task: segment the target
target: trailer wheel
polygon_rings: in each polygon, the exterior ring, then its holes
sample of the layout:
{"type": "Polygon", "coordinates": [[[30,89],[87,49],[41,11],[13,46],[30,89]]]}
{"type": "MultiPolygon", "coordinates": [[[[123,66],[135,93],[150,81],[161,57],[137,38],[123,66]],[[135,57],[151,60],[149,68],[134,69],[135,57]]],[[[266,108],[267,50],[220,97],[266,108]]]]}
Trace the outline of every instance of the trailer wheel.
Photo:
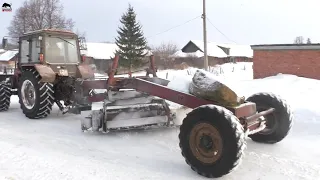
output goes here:
{"type": "Polygon", "coordinates": [[[283,100],[278,96],[271,93],[259,93],[251,96],[246,100],[248,101],[256,103],[257,111],[260,112],[266,110],[270,108],[275,108],[275,112],[274,112],[263,117],[266,119],[266,128],[262,131],[248,136],[254,141],[263,143],[267,143],[271,144],[279,142],[285,138],[288,134],[292,126],[293,122],[293,114],[289,105],[283,100]]]}
{"type": "Polygon", "coordinates": [[[0,112],[5,111],[7,111],[8,110],[10,106],[10,102],[11,94],[12,94],[11,90],[9,86],[5,84],[0,84],[0,112]]]}
{"type": "Polygon", "coordinates": [[[54,101],[54,97],[53,84],[49,83],[44,83],[40,82],[41,77],[37,71],[33,69],[29,69],[25,71],[24,71],[19,82],[19,88],[18,92],[19,98],[19,102],[22,110],[26,117],[30,118],[31,119],[37,119],[47,117],[50,113],[51,112],[54,101]]]}
{"type": "Polygon", "coordinates": [[[215,178],[220,177],[229,173],[240,164],[244,149],[246,146],[244,132],[243,128],[238,119],[228,110],[222,107],[210,105],[208,106],[202,106],[195,109],[187,115],[180,127],[180,132],[179,136],[180,142],[179,144],[182,152],[182,156],[185,158],[186,162],[194,171],[203,176],[211,178],[215,178]]]}

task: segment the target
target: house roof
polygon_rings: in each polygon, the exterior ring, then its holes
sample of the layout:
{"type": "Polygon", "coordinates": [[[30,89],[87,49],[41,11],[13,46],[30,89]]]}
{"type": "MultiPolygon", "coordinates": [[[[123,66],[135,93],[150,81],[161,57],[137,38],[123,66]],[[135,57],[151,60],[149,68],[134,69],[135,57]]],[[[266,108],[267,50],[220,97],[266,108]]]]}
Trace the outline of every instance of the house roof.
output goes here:
{"type": "MultiPolygon", "coordinates": [[[[104,59],[104,60],[113,58],[115,54],[116,50],[118,50],[118,46],[114,43],[86,43],[87,47],[87,50],[82,50],[81,53],[87,55],[85,56],[91,57],[95,59],[104,59]]],[[[147,55],[148,55],[152,54],[149,50],[147,55]]]]}
{"type": "Polygon", "coordinates": [[[230,51],[228,56],[241,57],[253,57],[253,51],[250,45],[246,45],[230,44],[217,44],[217,45],[225,48],[229,48],[230,50],[230,51]]]}
{"type": "Polygon", "coordinates": [[[18,54],[18,50],[9,50],[5,52],[6,53],[0,54],[0,61],[10,61],[14,56],[18,54]]]}
{"type": "Polygon", "coordinates": [[[196,52],[192,53],[186,53],[181,51],[183,50],[180,50],[178,51],[172,55],[168,56],[171,57],[188,57],[192,56],[197,57],[203,57],[204,55],[204,53],[198,50],[196,52]]]}
{"type": "MultiPolygon", "coordinates": [[[[218,57],[221,58],[228,57],[226,53],[220,48],[217,45],[217,44],[210,42],[208,42],[207,45],[207,52],[208,56],[218,57]]],[[[189,42],[191,42],[197,46],[203,53],[204,51],[204,45],[203,41],[196,40],[192,40],[189,42]]]]}
{"type": "MultiPolygon", "coordinates": [[[[221,58],[233,56],[248,57],[253,57],[253,51],[250,45],[246,45],[230,44],[217,43],[213,42],[208,42],[207,44],[207,48],[208,56],[217,57],[221,58]],[[226,53],[221,47],[229,49],[229,54],[226,54],[226,53]]],[[[190,43],[192,43],[197,46],[202,53],[202,56],[198,56],[200,57],[204,56],[203,51],[204,53],[204,42],[199,40],[190,40],[187,45],[185,45],[182,49],[182,50],[190,43]]],[[[189,54],[191,53],[186,53],[189,54]]]]}

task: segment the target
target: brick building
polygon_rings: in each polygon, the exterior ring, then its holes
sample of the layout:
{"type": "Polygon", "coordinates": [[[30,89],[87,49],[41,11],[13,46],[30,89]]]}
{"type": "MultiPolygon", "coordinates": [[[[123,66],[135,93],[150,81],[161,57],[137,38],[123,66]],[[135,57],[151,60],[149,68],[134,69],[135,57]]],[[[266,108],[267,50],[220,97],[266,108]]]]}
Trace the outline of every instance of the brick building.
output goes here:
{"type": "Polygon", "coordinates": [[[254,78],[262,78],[279,74],[277,73],[287,74],[291,74],[296,75],[302,77],[311,78],[320,80],[320,44],[272,44],[270,45],[252,45],[253,52],[253,70],[254,78]]]}

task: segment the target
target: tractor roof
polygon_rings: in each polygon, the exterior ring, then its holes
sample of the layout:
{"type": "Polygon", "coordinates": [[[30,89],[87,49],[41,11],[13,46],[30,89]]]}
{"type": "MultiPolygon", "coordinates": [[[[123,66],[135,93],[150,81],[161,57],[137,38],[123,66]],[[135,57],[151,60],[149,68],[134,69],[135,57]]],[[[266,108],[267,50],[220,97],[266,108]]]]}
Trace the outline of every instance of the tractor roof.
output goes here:
{"type": "Polygon", "coordinates": [[[77,36],[76,35],[74,32],[65,30],[55,29],[41,29],[39,30],[31,31],[23,34],[23,36],[35,34],[43,34],[41,33],[48,34],[52,34],[67,35],[73,35],[77,36]]]}

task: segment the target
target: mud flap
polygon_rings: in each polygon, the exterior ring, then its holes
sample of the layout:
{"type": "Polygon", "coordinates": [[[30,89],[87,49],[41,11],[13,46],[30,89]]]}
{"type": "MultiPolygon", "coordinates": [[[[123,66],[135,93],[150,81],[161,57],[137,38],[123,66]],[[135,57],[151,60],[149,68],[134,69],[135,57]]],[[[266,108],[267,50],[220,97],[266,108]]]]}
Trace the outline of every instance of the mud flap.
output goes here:
{"type": "Polygon", "coordinates": [[[95,77],[94,74],[94,73],[90,66],[89,66],[85,64],[82,64],[78,66],[78,69],[81,75],[82,79],[91,79],[95,77]]]}
{"type": "Polygon", "coordinates": [[[52,69],[51,67],[44,65],[39,64],[35,64],[34,66],[37,72],[38,72],[41,77],[40,83],[41,82],[45,82],[52,83],[54,82],[56,78],[56,74],[52,69]]]}

